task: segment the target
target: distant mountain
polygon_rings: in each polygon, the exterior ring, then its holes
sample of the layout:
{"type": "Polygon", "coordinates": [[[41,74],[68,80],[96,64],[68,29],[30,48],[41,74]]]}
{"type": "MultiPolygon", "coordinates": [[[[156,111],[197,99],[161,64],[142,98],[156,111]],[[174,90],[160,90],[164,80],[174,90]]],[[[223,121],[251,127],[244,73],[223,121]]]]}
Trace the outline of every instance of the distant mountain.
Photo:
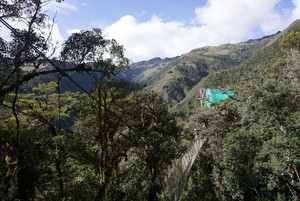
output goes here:
{"type": "Polygon", "coordinates": [[[152,90],[161,94],[167,102],[170,107],[172,107],[184,99],[193,87],[201,81],[201,79],[207,76],[211,73],[231,68],[240,65],[248,59],[254,54],[262,49],[274,39],[279,33],[273,35],[264,37],[260,39],[252,40],[236,44],[226,44],[219,46],[214,46],[216,47],[209,46],[196,49],[179,57],[165,59],[155,58],[148,61],[139,62],[132,65],[132,72],[131,77],[133,82],[146,85],[145,90],[148,91],[152,90]]]}
{"type": "Polygon", "coordinates": [[[173,62],[179,58],[179,56],[176,57],[168,58],[161,59],[163,58],[157,57],[149,60],[132,63],[129,70],[123,73],[121,77],[135,82],[137,83],[141,83],[145,84],[149,82],[152,78],[148,75],[153,75],[153,72],[159,71],[167,65],[172,62],[173,62]]]}

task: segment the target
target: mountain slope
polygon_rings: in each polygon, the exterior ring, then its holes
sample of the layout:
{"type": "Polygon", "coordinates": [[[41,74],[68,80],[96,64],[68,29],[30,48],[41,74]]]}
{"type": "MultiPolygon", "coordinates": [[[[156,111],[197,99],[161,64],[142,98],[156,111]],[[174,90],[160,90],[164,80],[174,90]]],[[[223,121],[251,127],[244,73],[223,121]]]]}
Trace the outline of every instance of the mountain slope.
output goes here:
{"type": "Polygon", "coordinates": [[[149,91],[152,90],[160,93],[171,107],[178,103],[185,98],[187,94],[201,79],[205,77],[210,73],[231,68],[239,65],[244,62],[256,52],[260,50],[272,40],[277,35],[273,35],[261,39],[253,40],[236,44],[227,44],[215,47],[205,47],[196,49],[173,60],[168,63],[164,63],[164,64],[146,71],[141,72],[138,76],[134,78],[134,81],[141,84],[146,84],[145,90],[149,91]]]}
{"type": "Polygon", "coordinates": [[[156,57],[154,58],[146,61],[142,61],[131,64],[130,68],[128,71],[124,72],[122,78],[127,78],[125,79],[131,80],[137,83],[147,83],[150,79],[151,81],[151,77],[147,75],[151,75],[156,71],[158,71],[163,68],[170,63],[174,61],[180,57],[175,57],[162,59],[158,57],[156,57]]]}
{"type": "Polygon", "coordinates": [[[264,77],[263,73],[270,71],[277,66],[285,65],[286,54],[280,50],[279,44],[282,40],[284,36],[294,28],[300,30],[300,20],[297,20],[289,26],[286,30],[271,37],[271,40],[260,50],[254,53],[249,59],[242,63],[238,66],[225,70],[211,73],[200,82],[191,89],[187,95],[182,101],[172,108],[172,111],[175,111],[183,116],[188,115],[194,110],[199,108],[198,98],[199,94],[199,88],[205,88],[230,89],[234,90],[237,94],[243,92],[236,91],[244,85],[247,86],[252,82],[257,79],[263,79],[264,77]]]}

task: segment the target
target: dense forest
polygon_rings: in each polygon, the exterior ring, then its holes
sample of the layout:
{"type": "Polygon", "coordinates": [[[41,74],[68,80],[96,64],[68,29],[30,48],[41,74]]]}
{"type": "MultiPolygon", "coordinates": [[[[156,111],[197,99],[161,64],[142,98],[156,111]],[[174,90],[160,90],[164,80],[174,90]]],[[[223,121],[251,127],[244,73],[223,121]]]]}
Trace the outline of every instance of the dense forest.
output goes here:
{"type": "Polygon", "coordinates": [[[274,41],[268,45],[240,66],[224,71],[208,75],[200,84],[204,87],[226,88],[234,90],[237,94],[228,101],[215,105],[212,109],[197,111],[192,118],[205,130],[208,140],[197,161],[187,187],[185,200],[207,200],[299,200],[300,192],[299,162],[300,156],[299,152],[300,144],[300,110],[299,99],[300,94],[299,47],[300,42],[299,27],[299,21],[296,21],[274,41]]]}
{"type": "Polygon", "coordinates": [[[196,61],[196,54],[201,54],[201,60],[205,60],[204,55],[210,48],[193,51],[193,59],[200,65],[194,65],[185,57],[184,63],[177,59],[168,59],[166,65],[160,65],[169,76],[170,63],[174,61],[185,71],[181,74],[192,76],[190,68],[205,77],[197,84],[194,79],[193,84],[200,88],[230,89],[235,92],[234,96],[217,104],[212,104],[211,108],[199,107],[197,98],[186,108],[169,106],[177,101],[169,100],[165,103],[164,96],[159,93],[121,78],[128,70],[130,62],[124,55],[124,47],[114,40],[106,39],[100,29],[85,30],[72,34],[65,42],[58,58],[53,57],[56,48],[51,38],[52,23],[42,9],[45,1],[21,0],[14,4],[4,0],[0,4],[0,21],[11,33],[11,40],[0,37],[0,197],[3,201],[15,200],[25,201],[38,200],[170,200],[165,190],[168,184],[167,178],[174,164],[187,149],[194,140],[193,132],[198,129],[206,140],[192,168],[180,200],[300,200],[300,194],[300,58],[300,22],[296,21],[288,29],[277,36],[257,43],[243,44],[243,49],[250,45],[252,50],[242,52],[242,60],[238,54],[241,49],[230,51],[233,56],[230,60],[225,55],[210,57],[210,65],[203,65],[196,61]],[[9,20],[25,20],[27,27],[21,30],[10,27],[9,20]],[[91,90],[74,78],[74,74],[88,78],[91,90]],[[212,69],[213,61],[217,62],[217,68],[204,73],[204,68],[212,69]],[[66,80],[73,90],[64,89],[66,80]]]}

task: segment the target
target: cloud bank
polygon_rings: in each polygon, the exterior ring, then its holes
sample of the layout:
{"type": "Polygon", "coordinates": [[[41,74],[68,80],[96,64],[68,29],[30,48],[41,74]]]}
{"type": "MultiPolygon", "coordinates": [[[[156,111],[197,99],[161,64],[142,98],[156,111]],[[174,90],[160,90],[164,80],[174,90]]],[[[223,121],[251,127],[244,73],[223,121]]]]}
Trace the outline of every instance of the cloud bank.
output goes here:
{"type": "Polygon", "coordinates": [[[124,16],[104,30],[109,37],[114,38],[121,44],[125,46],[127,56],[134,61],[146,60],[157,56],[164,57],[170,57],[177,56],[199,47],[207,45],[218,45],[226,43],[234,43],[275,33],[280,30],[282,30],[286,27],[294,20],[300,17],[300,0],[293,0],[294,8],[278,10],[277,6],[285,0],[253,0],[249,1],[241,0],[208,0],[206,4],[202,7],[195,8],[195,17],[188,22],[178,22],[180,21],[165,22],[157,16],[153,16],[149,21],[140,22],[134,17],[130,15],[124,16]]]}

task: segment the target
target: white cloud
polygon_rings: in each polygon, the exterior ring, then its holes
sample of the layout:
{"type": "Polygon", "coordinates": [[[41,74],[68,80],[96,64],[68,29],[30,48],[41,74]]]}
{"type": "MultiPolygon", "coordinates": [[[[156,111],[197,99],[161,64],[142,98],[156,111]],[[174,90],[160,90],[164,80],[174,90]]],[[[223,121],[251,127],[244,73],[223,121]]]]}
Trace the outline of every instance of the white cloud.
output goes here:
{"type": "Polygon", "coordinates": [[[292,13],[292,20],[295,20],[300,18],[300,0],[294,0],[292,1],[295,7],[295,8],[292,13]]]}
{"type": "Polygon", "coordinates": [[[118,21],[112,25],[106,28],[104,32],[111,38],[115,38],[119,43],[125,46],[127,56],[135,61],[139,60],[148,59],[157,56],[165,57],[169,56],[176,56],[180,52],[182,53],[191,50],[190,47],[194,43],[194,39],[200,37],[201,33],[193,27],[186,27],[184,23],[180,22],[164,22],[159,18],[157,16],[153,16],[151,20],[144,22],[139,23],[132,15],[128,15],[123,17],[118,21]],[[196,34],[190,38],[192,31],[196,34]]]}
{"type": "MultiPolygon", "coordinates": [[[[63,36],[61,34],[57,23],[56,22],[53,26],[52,30],[51,37],[53,44],[57,46],[57,50],[54,56],[58,56],[59,53],[61,49],[61,45],[63,44],[64,40],[63,36]]],[[[11,39],[11,34],[10,30],[1,24],[0,29],[0,37],[7,41],[10,41],[11,39]]],[[[5,21],[11,26],[16,29],[26,29],[27,27],[27,25],[21,21],[17,21],[7,20],[5,21]]],[[[46,28],[42,29],[44,30],[40,30],[44,33],[41,33],[46,37],[48,37],[50,30],[46,28]]],[[[48,22],[51,24],[48,26],[51,26],[52,22],[48,22]]]]}
{"type": "MultiPolygon", "coordinates": [[[[62,46],[63,42],[64,44],[64,40],[65,40],[60,32],[59,27],[57,23],[56,22],[53,26],[52,32],[51,34],[52,38],[52,42],[54,43],[56,50],[54,55],[52,56],[58,57],[60,52],[61,52],[62,46]]],[[[46,31],[47,35],[48,35],[48,33],[50,32],[46,31]]]]}
{"type": "Polygon", "coordinates": [[[276,13],[275,7],[281,0],[250,0],[246,1],[242,0],[233,0],[229,1],[219,0],[209,0],[205,7],[198,8],[196,9],[197,19],[201,26],[205,27],[208,31],[213,33],[216,37],[212,38],[215,41],[220,41],[219,37],[224,38],[223,40],[231,42],[240,41],[241,39],[250,38],[254,36],[254,30],[259,29],[265,34],[271,34],[277,31],[283,22],[282,15],[281,17],[277,11],[276,13]]]}
{"type": "Polygon", "coordinates": [[[63,2],[59,3],[55,1],[51,1],[47,3],[43,8],[44,10],[49,11],[63,13],[76,12],[78,11],[78,7],[66,1],[61,1],[63,2]]]}
{"type": "Polygon", "coordinates": [[[201,7],[195,9],[195,17],[193,25],[177,21],[165,22],[157,16],[153,16],[149,21],[139,22],[134,16],[128,15],[123,17],[113,24],[107,27],[104,31],[110,38],[114,38],[121,44],[125,46],[127,57],[136,61],[147,59],[158,56],[163,57],[170,57],[183,54],[193,49],[206,45],[219,45],[225,43],[233,43],[242,41],[257,37],[256,33],[258,32],[264,35],[272,34],[285,28],[293,20],[300,17],[300,0],[293,0],[296,9],[280,12],[276,11],[276,6],[281,2],[286,0],[208,0],[205,6],[201,7]]]}

